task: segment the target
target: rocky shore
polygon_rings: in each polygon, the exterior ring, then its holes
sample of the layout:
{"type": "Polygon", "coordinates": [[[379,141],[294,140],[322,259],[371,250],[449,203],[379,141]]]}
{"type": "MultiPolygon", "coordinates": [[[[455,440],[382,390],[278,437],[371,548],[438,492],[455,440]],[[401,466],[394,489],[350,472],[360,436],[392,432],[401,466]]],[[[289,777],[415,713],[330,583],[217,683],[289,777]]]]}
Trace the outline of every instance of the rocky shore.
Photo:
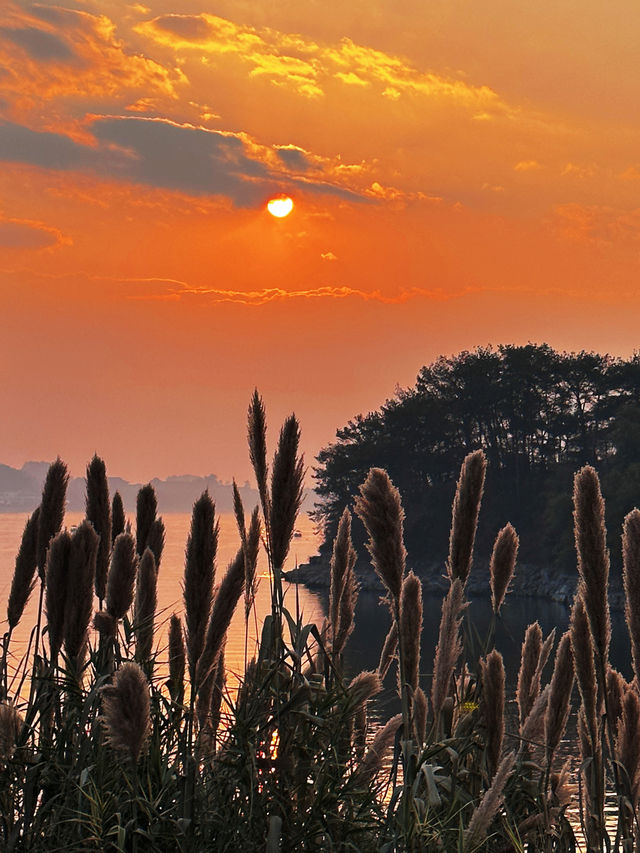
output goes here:
{"type": "MultiPolygon", "coordinates": [[[[577,582],[577,572],[570,575],[550,569],[518,564],[510,589],[512,595],[551,601],[571,606],[577,582]]],[[[311,589],[323,590],[329,588],[329,560],[320,554],[310,557],[308,562],[285,574],[286,580],[303,584],[311,589]]],[[[444,593],[447,588],[444,566],[431,565],[410,565],[420,578],[425,592],[434,593],[444,593]]],[[[467,584],[468,593],[475,596],[490,596],[488,564],[475,564],[467,584]]],[[[356,572],[361,589],[383,592],[382,585],[370,564],[361,559],[356,565],[356,572]]],[[[611,610],[624,611],[624,594],[619,579],[612,579],[610,583],[609,598],[611,610]]]]}

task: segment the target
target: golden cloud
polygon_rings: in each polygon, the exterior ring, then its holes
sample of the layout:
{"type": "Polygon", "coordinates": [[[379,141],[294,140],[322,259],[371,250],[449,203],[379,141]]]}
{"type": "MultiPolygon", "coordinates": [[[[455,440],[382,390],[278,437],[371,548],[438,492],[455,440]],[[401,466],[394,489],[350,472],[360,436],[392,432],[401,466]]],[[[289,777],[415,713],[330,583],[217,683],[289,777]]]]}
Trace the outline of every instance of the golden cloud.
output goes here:
{"type": "Polygon", "coordinates": [[[333,44],[322,44],[301,36],[266,28],[258,29],[241,25],[208,13],[196,15],[163,15],[136,25],[135,31],[176,51],[195,51],[200,55],[212,55],[233,57],[246,66],[248,77],[265,77],[275,84],[288,87],[305,97],[321,97],[334,82],[352,87],[369,88],[392,99],[408,96],[417,96],[454,104],[480,116],[491,116],[509,112],[508,107],[489,86],[473,86],[462,80],[419,70],[404,59],[364,45],[360,45],[347,38],[333,44]]]}
{"type": "Polygon", "coordinates": [[[104,15],[94,15],[84,11],[34,5],[28,13],[10,1],[0,13],[0,66],[3,70],[2,90],[13,117],[24,117],[36,108],[57,99],[129,102],[133,93],[148,99],[157,96],[173,99],[177,97],[176,86],[187,79],[179,69],[168,70],[152,59],[126,51],[121,40],[116,37],[114,23],[104,15]]]}

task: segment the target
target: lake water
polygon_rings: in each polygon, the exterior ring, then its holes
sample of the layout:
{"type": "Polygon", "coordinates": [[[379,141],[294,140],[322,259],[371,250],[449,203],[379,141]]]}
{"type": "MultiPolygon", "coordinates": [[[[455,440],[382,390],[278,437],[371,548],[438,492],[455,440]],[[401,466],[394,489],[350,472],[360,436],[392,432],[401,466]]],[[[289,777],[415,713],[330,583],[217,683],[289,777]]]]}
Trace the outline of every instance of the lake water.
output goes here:
{"type": "MultiPolygon", "coordinates": [[[[568,625],[569,610],[563,605],[538,599],[508,598],[495,627],[495,645],[503,654],[509,684],[514,685],[519,664],[521,644],[527,625],[538,619],[545,634],[556,626],[558,638],[568,625]]],[[[157,641],[161,649],[166,646],[168,621],[172,611],[181,614],[183,610],[181,586],[184,568],[184,552],[190,524],[190,514],[163,514],[166,531],[166,541],[158,581],[158,622],[160,626],[157,641]]],[[[374,669],[378,662],[381,646],[390,623],[387,607],[380,604],[377,593],[360,592],[356,613],[355,628],[347,648],[346,666],[353,675],[363,669],[374,669]]],[[[17,552],[26,518],[25,514],[0,514],[0,617],[6,629],[6,606],[17,552]]],[[[426,595],[424,599],[424,626],[422,642],[422,673],[427,689],[439,625],[441,596],[426,595]]],[[[467,647],[481,652],[490,633],[491,611],[488,598],[476,597],[469,606],[466,620],[468,641],[467,647]]],[[[309,517],[301,514],[297,522],[298,537],[293,538],[286,569],[305,561],[318,550],[319,538],[309,517]]],[[[216,577],[219,581],[240,544],[233,514],[221,514],[216,577]]],[[[612,613],[611,663],[628,678],[631,674],[629,643],[622,613],[612,613]]],[[[229,631],[227,647],[227,661],[230,671],[237,674],[244,668],[244,620],[240,606],[229,631]]],[[[306,620],[321,624],[326,612],[326,593],[311,591],[302,586],[298,588],[298,606],[306,620]]],[[[26,612],[11,641],[14,654],[25,648],[31,627],[35,624],[37,595],[35,590],[26,612]]],[[[270,609],[269,584],[265,554],[261,552],[258,567],[260,579],[256,603],[259,622],[270,609]]],[[[293,613],[296,608],[296,587],[287,586],[286,604],[293,613]]],[[[68,513],[64,522],[69,528],[82,520],[82,513],[68,513]]],[[[255,643],[255,625],[251,618],[249,629],[249,656],[255,643]]],[[[392,689],[395,676],[390,676],[389,684],[392,689]]]]}

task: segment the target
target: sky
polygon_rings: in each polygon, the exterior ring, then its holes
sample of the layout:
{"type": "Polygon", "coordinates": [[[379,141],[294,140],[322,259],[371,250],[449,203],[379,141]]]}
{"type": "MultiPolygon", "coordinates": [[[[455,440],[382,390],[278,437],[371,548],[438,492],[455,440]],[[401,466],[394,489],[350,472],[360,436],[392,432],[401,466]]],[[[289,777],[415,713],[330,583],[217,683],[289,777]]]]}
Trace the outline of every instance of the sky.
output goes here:
{"type": "Polygon", "coordinates": [[[439,357],[486,344],[546,342],[561,350],[594,350],[629,357],[640,341],[640,143],[638,54],[640,10],[637,0],[537,0],[339,0],[156,0],[132,5],[116,0],[25,3],[4,0],[0,7],[0,462],[19,467],[25,460],[63,458],[78,476],[94,452],[104,457],[109,473],[137,481],[188,473],[247,479],[246,408],[256,386],[265,400],[272,448],[282,419],[293,410],[300,419],[307,465],[350,417],[377,408],[399,388],[413,386],[419,368],[439,357]],[[293,213],[278,220],[265,210],[268,199],[283,194],[294,199],[293,213]]]}

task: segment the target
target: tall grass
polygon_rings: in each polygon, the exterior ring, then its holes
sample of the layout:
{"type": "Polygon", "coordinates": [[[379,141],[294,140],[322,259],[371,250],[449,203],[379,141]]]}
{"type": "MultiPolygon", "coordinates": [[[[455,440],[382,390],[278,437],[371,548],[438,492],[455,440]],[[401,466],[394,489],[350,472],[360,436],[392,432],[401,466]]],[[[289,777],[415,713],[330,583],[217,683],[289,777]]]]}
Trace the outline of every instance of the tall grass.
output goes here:
{"type": "MultiPolygon", "coordinates": [[[[382,645],[378,671],[346,675],[343,657],[354,622],[358,589],[348,507],[340,520],[330,569],[328,617],[322,626],[306,623],[285,594],[283,574],[301,498],[304,470],[295,415],[286,419],[269,469],[265,406],[256,391],[249,406],[249,449],[261,499],[247,523],[238,489],[233,490],[239,541],[237,554],[215,584],[218,530],[213,503],[206,492],[196,501],[185,553],[184,613],[170,616],[167,647],[156,613],[156,584],[165,532],[151,485],[140,490],[133,534],[117,494],[110,503],[104,463],[95,456],[87,470],[87,518],[73,533],[61,529],[67,471],[58,459],[47,476],[41,505],[26,523],[10,594],[0,676],[0,848],[7,851],[368,851],[574,851],[577,829],[567,819],[569,769],[556,756],[570,713],[574,677],[578,684],[579,801],[588,851],[639,849],[640,699],[637,676],[630,685],[609,666],[608,556],[604,547],[603,504],[595,471],[585,468],[575,476],[575,529],[580,578],[568,633],[559,640],[548,684],[544,668],[553,651],[555,633],[544,638],[537,622],[525,634],[516,694],[517,717],[509,713],[502,656],[492,645],[492,630],[480,658],[466,640],[467,588],[487,462],[479,451],[464,459],[455,496],[438,642],[429,662],[420,661],[423,614],[421,581],[406,565],[401,497],[383,470],[372,468],[354,507],[367,529],[373,566],[385,588],[393,625],[382,645]],[[242,599],[245,621],[245,662],[237,693],[226,690],[225,643],[231,617],[242,599]],[[254,651],[248,643],[249,621],[255,614],[256,559],[261,540],[268,558],[271,605],[254,651]],[[12,655],[11,638],[39,576],[39,613],[28,653],[19,661],[12,655]],[[390,669],[394,667],[402,712],[372,728],[370,707],[390,669]],[[605,821],[607,796],[615,801],[615,823],[605,821]]],[[[635,509],[624,522],[624,569],[628,621],[636,673],[639,653],[640,515],[635,509]]],[[[497,621],[515,569],[518,539],[508,523],[497,535],[487,580],[497,621]]]]}

